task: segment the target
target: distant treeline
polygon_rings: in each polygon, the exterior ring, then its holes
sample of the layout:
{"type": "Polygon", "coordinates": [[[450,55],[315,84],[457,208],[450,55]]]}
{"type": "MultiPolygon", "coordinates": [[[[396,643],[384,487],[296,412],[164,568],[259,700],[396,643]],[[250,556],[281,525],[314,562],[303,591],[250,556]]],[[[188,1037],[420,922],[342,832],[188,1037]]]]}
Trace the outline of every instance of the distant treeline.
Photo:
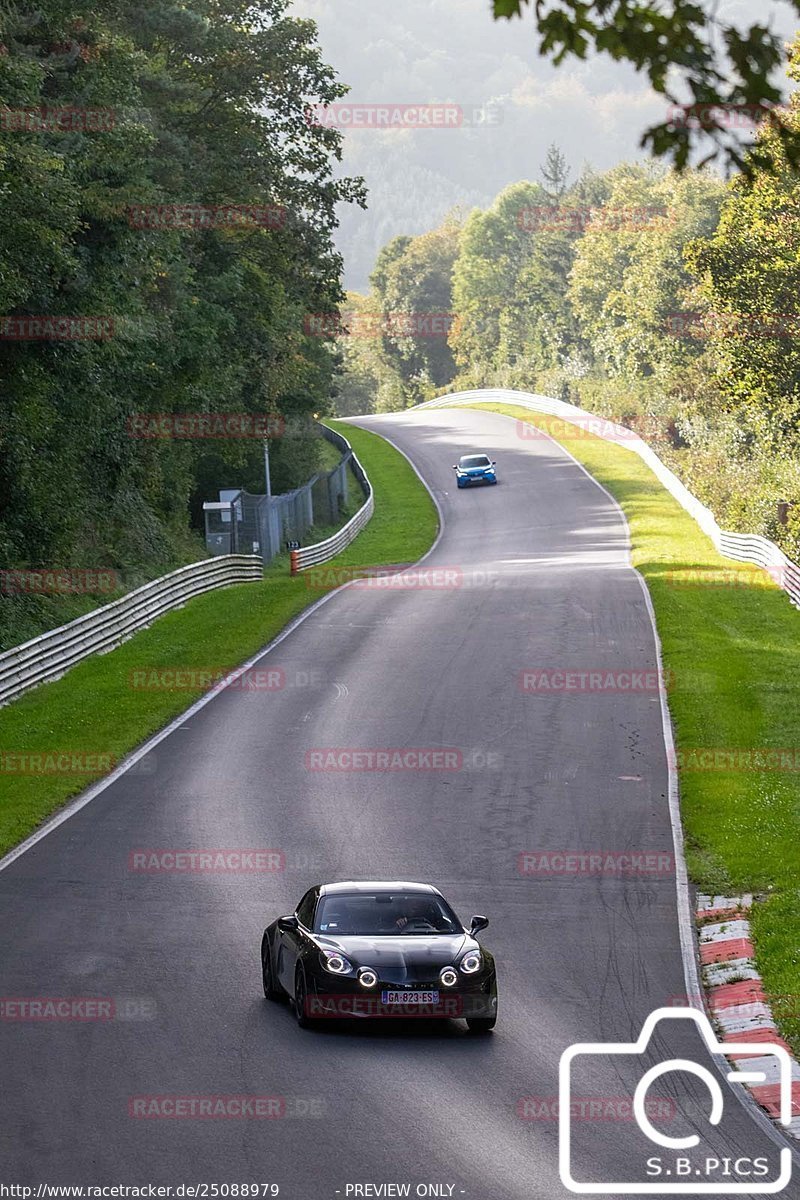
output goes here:
{"type": "MultiPolygon", "coordinates": [[[[331,240],[337,202],[361,198],[360,182],[333,179],[341,135],[306,120],[307,105],[333,102],[345,92],[319,54],[314,23],[286,17],[287,0],[189,0],[122,5],[113,0],[45,0],[32,6],[3,5],[0,29],[0,568],[111,568],[145,576],[204,552],[188,517],[221,486],[244,484],[263,491],[263,444],[258,436],[206,437],[175,436],[137,437],[143,414],[273,414],[270,428],[288,431],[273,440],[273,489],[278,492],[305,480],[317,465],[317,442],[309,433],[312,413],[328,407],[336,348],[307,332],[307,315],[339,305],[341,262],[331,240]]],[[[8,623],[23,601],[0,598],[0,646],[8,640],[8,623]]],[[[28,598],[33,623],[43,598],[28,598]]]]}
{"type": "MultiPolygon", "coordinates": [[[[575,181],[555,146],[542,170],[542,183],[523,182],[507,187],[488,210],[453,215],[439,228],[420,237],[397,237],[379,254],[368,297],[350,294],[341,319],[347,331],[339,340],[346,365],[338,402],[340,412],[400,410],[450,387],[505,386],[543,392],[636,427],[726,527],[765,534],[800,558],[800,179],[786,164],[773,130],[767,125],[757,135],[769,166],[726,183],[705,169],[676,173],[648,165],[622,165],[602,174],[587,170],[575,181]]],[[[800,38],[792,48],[790,76],[800,79],[800,38]]],[[[791,119],[800,123],[800,103],[791,101],[791,119]]]]}

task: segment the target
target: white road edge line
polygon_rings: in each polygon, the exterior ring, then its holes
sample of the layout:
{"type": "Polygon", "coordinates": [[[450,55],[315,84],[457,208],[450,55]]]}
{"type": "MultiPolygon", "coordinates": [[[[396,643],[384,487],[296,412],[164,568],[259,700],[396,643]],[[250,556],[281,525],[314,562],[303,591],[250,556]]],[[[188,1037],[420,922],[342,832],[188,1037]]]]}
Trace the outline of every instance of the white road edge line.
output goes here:
{"type": "MultiPolygon", "coordinates": [[[[334,597],[359,580],[350,580],[328,593],[298,615],[265,647],[243,664],[227,673],[225,685],[200,698],[130,754],[113,770],[60,809],[41,826],[0,859],[0,872],[5,869],[93,800],[115,782],[189,719],[226,690],[237,679],[269,654],[299,626],[334,597]]],[[[437,499],[408,456],[388,438],[379,435],[404,457],[430,495],[439,516],[439,529],[431,547],[408,571],[419,565],[436,549],[444,530],[443,513],[437,499]]]]}
{"type": "MultiPolygon", "coordinates": [[[[705,997],[705,991],[700,978],[695,950],[694,920],[685,857],[685,843],[680,811],[677,763],[673,728],[664,685],[662,646],[651,597],[644,578],[631,561],[629,565],[641,587],[652,628],[658,670],[660,707],[668,774],[668,804],[675,856],[677,912],[684,977],[688,997],[705,997]]],[[[768,1116],[746,1089],[732,1087],[727,1079],[727,1066],[714,1056],[713,1061],[743,1107],[774,1143],[782,1148],[789,1144],[796,1164],[800,1165],[800,1151],[777,1129],[768,1116]]],[[[618,500],[571,453],[549,434],[544,436],[567,456],[589,480],[605,494],[621,517],[626,532],[628,557],[632,557],[632,536],[627,518],[618,500]]],[[[517,419],[497,412],[492,414],[507,420],[517,419]]],[[[472,406],[453,404],[452,409],[472,406]]],[[[431,411],[437,412],[449,406],[444,405],[431,411]]],[[[472,411],[481,411],[483,407],[476,407],[472,411]]]]}
{"type": "MultiPolygon", "coordinates": [[[[652,627],[657,658],[662,726],[667,757],[669,808],[675,854],[677,903],[680,939],[687,995],[703,995],[694,952],[694,931],[689,895],[688,875],[685,864],[683,831],[680,816],[674,738],[663,680],[662,650],[651,599],[644,579],[631,562],[630,566],[642,588],[652,627]]],[[[120,766],[88,789],[7,854],[0,861],[0,871],[5,869],[55,829],[88,804],[191,717],[222,693],[237,678],[267,655],[307,619],[334,597],[358,581],[351,580],[326,595],[300,614],[262,650],[240,667],[229,673],[224,687],[201,698],[124,760],[120,766]]],[[[788,1139],[782,1136],[750,1094],[741,1089],[731,1089],[740,1102],[776,1145],[785,1147],[788,1139]]],[[[630,528],[620,503],[569,451],[548,434],[547,438],[575,464],[608,498],[620,514],[626,532],[628,557],[633,547],[630,528]]],[[[377,433],[405,458],[430,495],[439,516],[439,531],[431,547],[414,565],[424,562],[436,548],[444,533],[444,515],[437,498],[412,461],[389,437],[377,433]]],[[[791,1146],[795,1161],[800,1165],[800,1150],[791,1146]]],[[[726,1078],[726,1068],[714,1059],[722,1075],[726,1078]]]]}

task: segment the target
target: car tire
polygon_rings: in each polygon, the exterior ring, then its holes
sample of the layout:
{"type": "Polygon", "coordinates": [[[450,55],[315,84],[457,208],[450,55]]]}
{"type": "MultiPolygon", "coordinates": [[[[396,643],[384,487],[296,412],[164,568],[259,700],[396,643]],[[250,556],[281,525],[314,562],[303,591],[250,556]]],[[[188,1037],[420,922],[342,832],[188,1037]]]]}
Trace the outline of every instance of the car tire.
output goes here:
{"type": "Polygon", "coordinates": [[[312,1029],[315,1023],[306,1013],[307,990],[304,971],[298,967],[295,977],[293,1008],[296,1021],[299,1028],[304,1029],[312,1029]]]}
{"type": "Polygon", "coordinates": [[[278,1001],[282,995],[282,990],[276,985],[272,968],[270,948],[266,939],[262,945],[262,979],[264,995],[267,1000],[274,1001],[278,1001]]]}
{"type": "Polygon", "coordinates": [[[497,1018],[494,1016],[486,1018],[467,1018],[467,1024],[469,1032],[475,1034],[485,1034],[491,1032],[495,1027],[497,1018]]]}

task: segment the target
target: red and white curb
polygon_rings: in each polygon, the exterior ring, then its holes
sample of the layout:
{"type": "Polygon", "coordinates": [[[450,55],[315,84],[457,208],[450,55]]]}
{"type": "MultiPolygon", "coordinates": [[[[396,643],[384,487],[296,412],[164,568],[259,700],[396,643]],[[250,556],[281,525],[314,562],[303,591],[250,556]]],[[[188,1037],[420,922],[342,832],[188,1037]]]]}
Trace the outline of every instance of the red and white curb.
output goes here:
{"type": "MultiPolygon", "coordinates": [[[[761,978],[756,968],[748,914],[753,902],[752,894],[734,897],[698,895],[696,914],[699,926],[700,960],[707,1000],[713,1020],[718,1027],[723,1040],[749,1041],[781,1046],[791,1055],[791,1050],[779,1034],[761,978]]],[[[764,1057],[746,1055],[749,1070],[763,1074],[766,1082],[748,1086],[752,1096],[771,1118],[777,1120],[779,1113],[779,1064],[768,1051],[764,1057]]],[[[781,1127],[793,1138],[800,1139],[800,1064],[792,1059],[792,1122],[788,1129],[781,1127]]]]}

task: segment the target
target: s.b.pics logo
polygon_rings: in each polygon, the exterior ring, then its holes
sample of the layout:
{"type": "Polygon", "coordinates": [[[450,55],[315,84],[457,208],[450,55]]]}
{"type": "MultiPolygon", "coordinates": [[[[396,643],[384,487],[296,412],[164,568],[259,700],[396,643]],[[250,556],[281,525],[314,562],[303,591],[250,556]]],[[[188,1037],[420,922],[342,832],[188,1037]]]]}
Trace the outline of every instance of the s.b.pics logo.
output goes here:
{"type": "Polygon", "coordinates": [[[562,1053],[559,1069],[559,1166],[562,1184],[572,1193],[590,1195],[634,1195],[715,1194],[723,1196],[773,1194],[783,1191],[791,1180],[792,1152],[788,1146],[779,1149],[754,1122],[744,1145],[740,1126],[745,1113],[724,1081],[736,1088],[775,1089],[775,1113],[786,1128],[792,1121],[792,1062],[785,1047],[768,1042],[718,1042],[706,1014],[694,1009],[660,1008],[647,1018],[636,1043],[577,1043],[562,1053]],[[628,1139],[611,1148],[601,1126],[576,1121],[573,1099],[611,1081],[630,1087],[633,1118],[628,1139]],[[672,1095],[674,1106],[667,1129],[649,1103],[652,1088],[672,1095]],[[621,1164],[614,1178],[602,1178],[604,1164],[621,1164]]]}

